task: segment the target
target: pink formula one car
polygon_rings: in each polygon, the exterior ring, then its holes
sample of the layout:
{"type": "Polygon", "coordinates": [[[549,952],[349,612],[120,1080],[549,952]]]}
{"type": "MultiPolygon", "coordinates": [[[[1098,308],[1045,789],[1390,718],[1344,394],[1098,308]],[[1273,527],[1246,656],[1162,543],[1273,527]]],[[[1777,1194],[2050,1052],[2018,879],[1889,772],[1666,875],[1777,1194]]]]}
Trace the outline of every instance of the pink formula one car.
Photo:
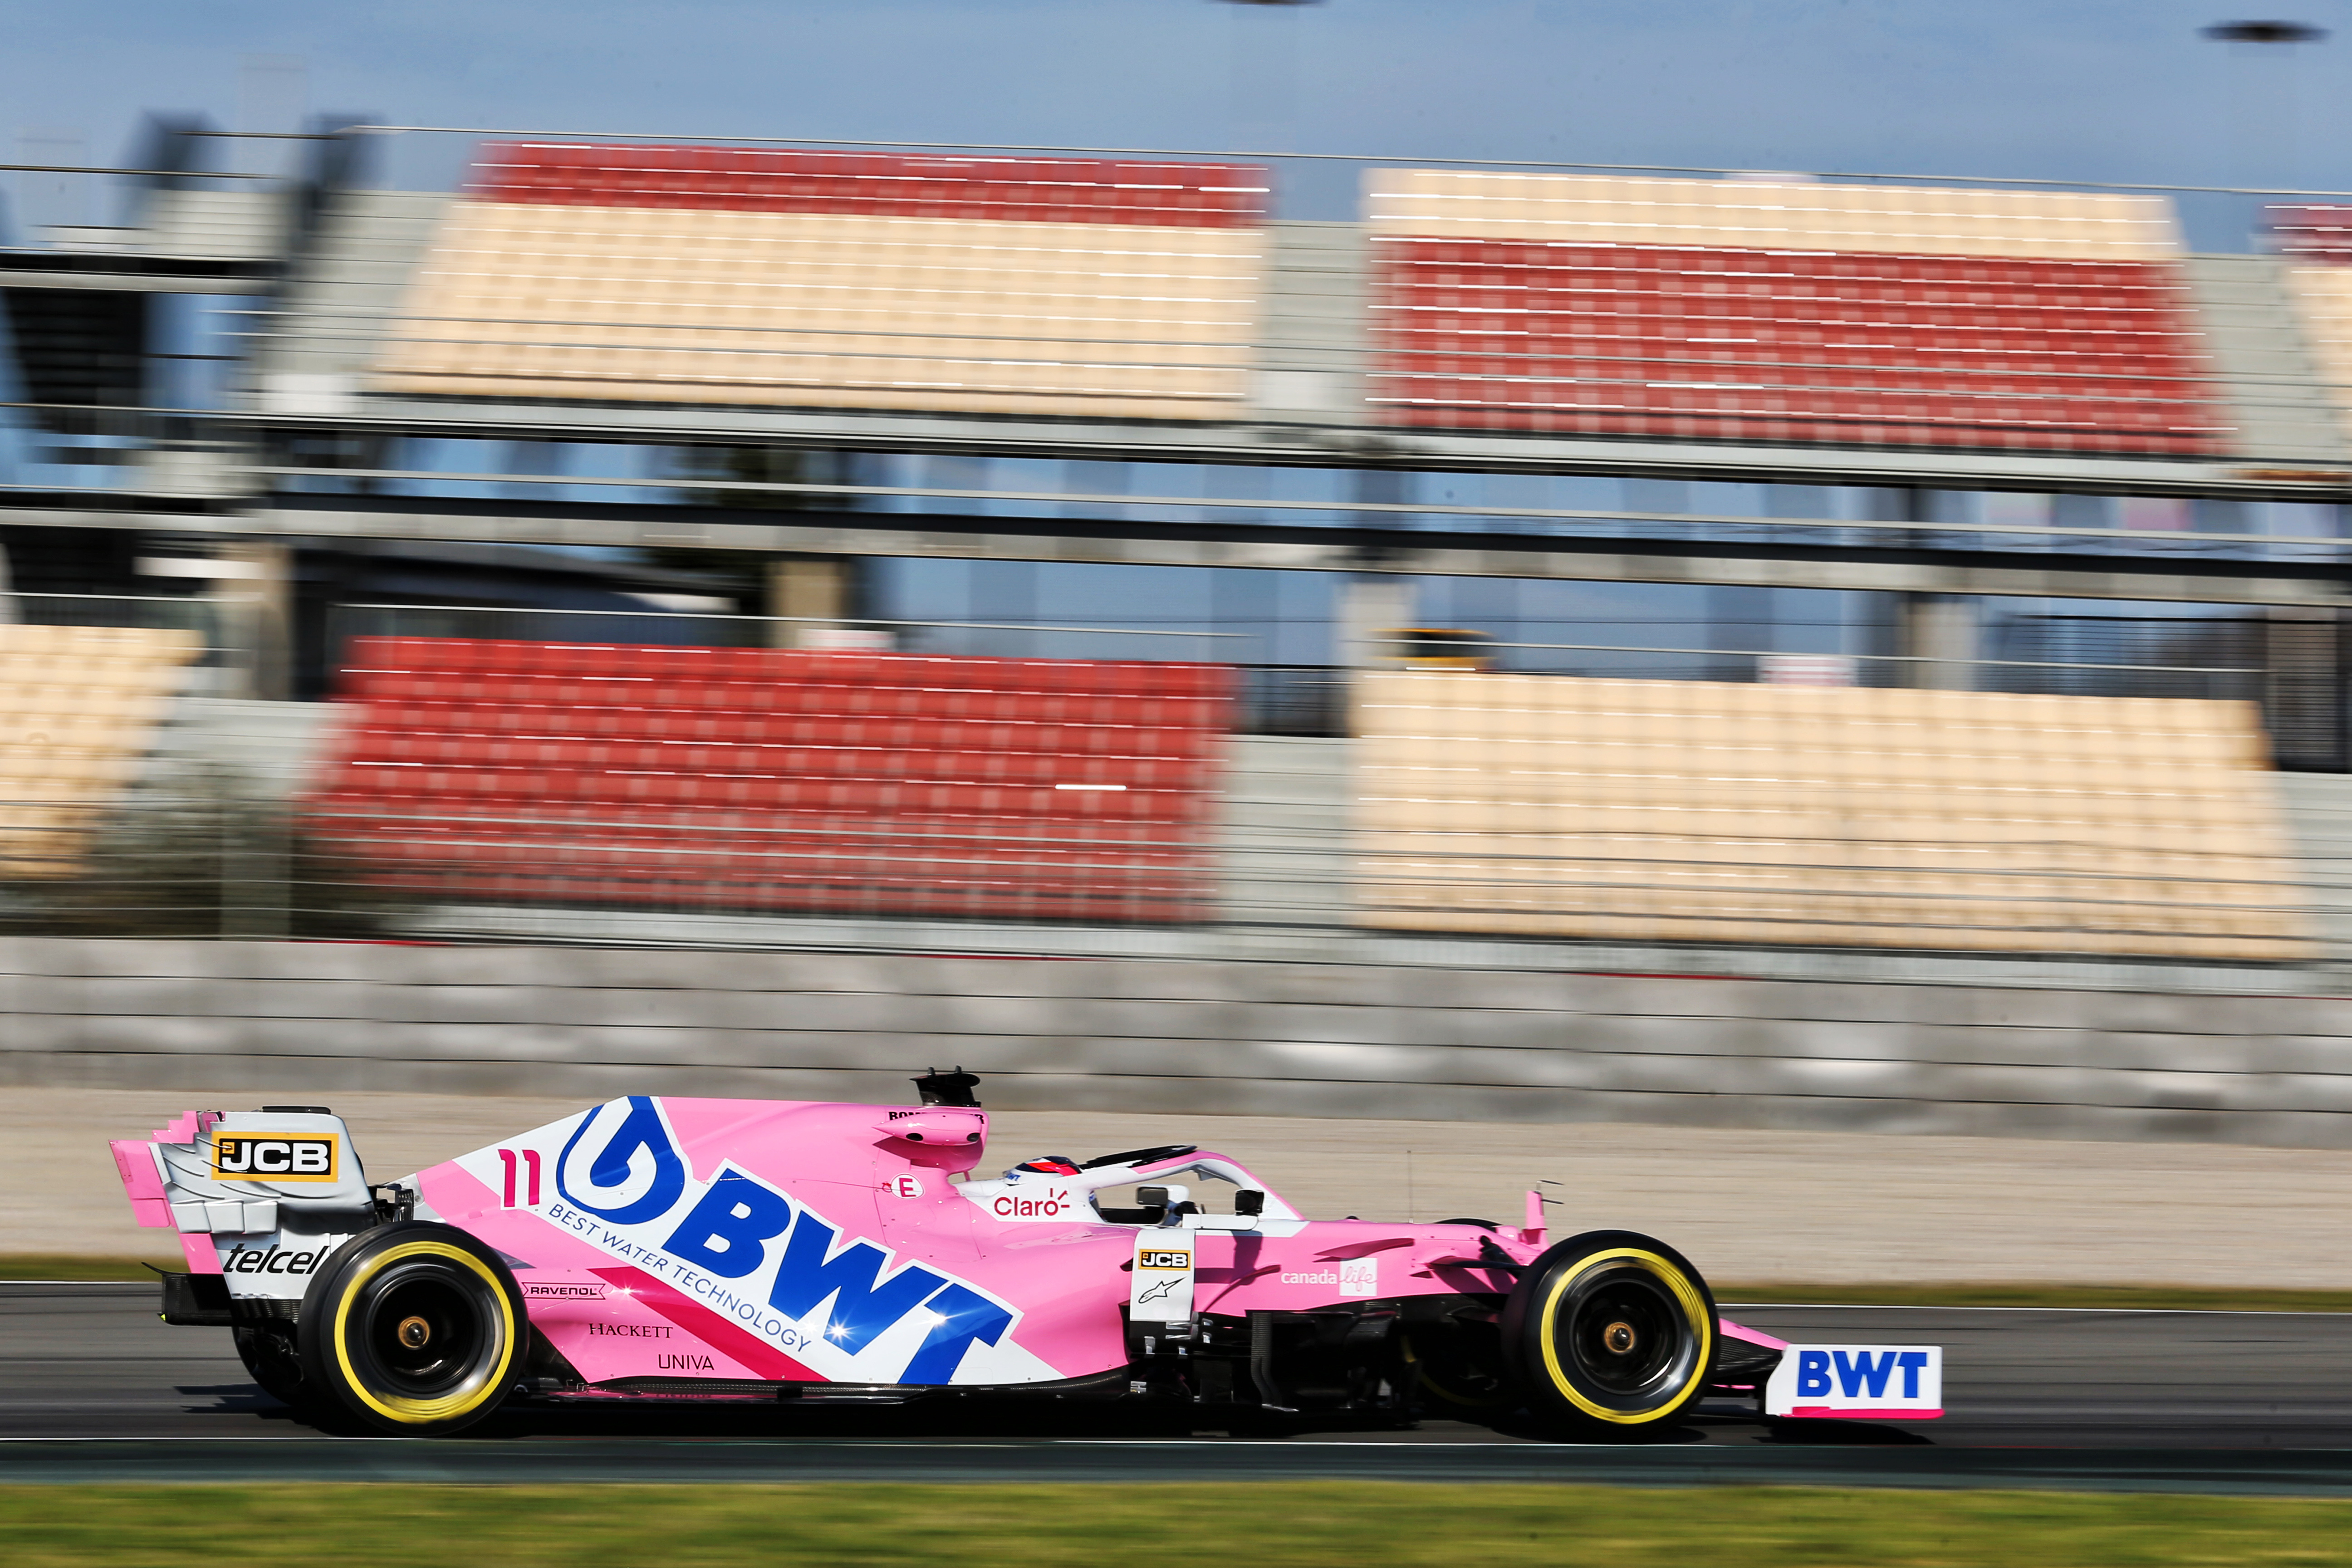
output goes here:
{"type": "Polygon", "coordinates": [[[1290,1417],[1526,1414],[1564,1436],[1630,1437],[1672,1426],[1708,1393],[1761,1399],[1769,1415],[1925,1418],[1940,1413],[1940,1354],[1932,1346],[1792,1346],[1719,1319],[1699,1273],[1668,1246],[1633,1233],[1597,1230],[1550,1245],[1533,1194],[1523,1226],[1307,1220],[1229,1157],[1179,1144],[1080,1161],[1048,1155],[976,1180],[988,1123],[962,1073],[927,1075],[919,1108],[631,1096],[593,1108],[394,1183],[369,1185],[341,1121],[320,1107],[194,1113],[112,1150],[141,1221],[178,1230],[192,1271],[164,1276],[165,1321],[229,1327],[257,1383],[323,1424],[412,1436],[457,1433],[510,1399],[852,1401],[1017,1394],[1175,1402],[1290,1417]]]}

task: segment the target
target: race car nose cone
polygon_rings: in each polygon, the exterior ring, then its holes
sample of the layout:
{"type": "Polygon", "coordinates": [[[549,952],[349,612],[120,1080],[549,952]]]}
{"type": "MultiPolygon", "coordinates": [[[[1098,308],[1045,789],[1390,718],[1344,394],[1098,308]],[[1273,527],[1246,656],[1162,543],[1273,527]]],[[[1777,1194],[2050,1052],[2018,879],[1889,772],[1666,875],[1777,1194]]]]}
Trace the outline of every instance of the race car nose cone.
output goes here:
{"type": "Polygon", "coordinates": [[[398,1324],[397,1336],[404,1347],[413,1350],[424,1348],[431,1338],[431,1326],[421,1317],[410,1316],[398,1324]]]}
{"type": "Polygon", "coordinates": [[[1632,1325],[1621,1321],[1610,1323],[1603,1331],[1602,1339],[1605,1347],[1613,1353],[1622,1355],[1631,1352],[1636,1345],[1638,1337],[1632,1325]]]}

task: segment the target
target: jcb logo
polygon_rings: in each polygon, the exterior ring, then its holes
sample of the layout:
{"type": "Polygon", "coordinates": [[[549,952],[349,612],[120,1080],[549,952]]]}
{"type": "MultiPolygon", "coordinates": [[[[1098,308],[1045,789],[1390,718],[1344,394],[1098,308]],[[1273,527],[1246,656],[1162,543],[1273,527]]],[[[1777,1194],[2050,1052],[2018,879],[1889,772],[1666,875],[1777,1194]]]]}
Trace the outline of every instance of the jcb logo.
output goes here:
{"type": "Polygon", "coordinates": [[[223,1132],[215,1137],[212,1173],[214,1179],[332,1183],[338,1179],[337,1137],[333,1134],[241,1134],[223,1132]]]}
{"type": "Polygon", "coordinates": [[[1147,1250],[1140,1253],[1138,1260],[1140,1268],[1159,1269],[1189,1269],[1192,1266],[1192,1255],[1188,1250],[1147,1250]]]}

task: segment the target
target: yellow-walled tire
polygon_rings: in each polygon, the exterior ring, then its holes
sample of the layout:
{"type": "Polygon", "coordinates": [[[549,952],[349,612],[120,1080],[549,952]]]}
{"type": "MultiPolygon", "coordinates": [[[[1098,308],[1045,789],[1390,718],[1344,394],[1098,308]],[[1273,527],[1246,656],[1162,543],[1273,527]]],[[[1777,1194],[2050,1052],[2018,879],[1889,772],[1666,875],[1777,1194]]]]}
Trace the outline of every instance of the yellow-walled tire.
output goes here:
{"type": "Polygon", "coordinates": [[[339,1249],[306,1290],[297,1339],[305,1384],[358,1426],[381,1435],[446,1436],[472,1426],[497,1409],[510,1389],[530,1334],[520,1290],[499,1254],[466,1232],[438,1223],[405,1222],[366,1231],[339,1249]]]}
{"type": "Polygon", "coordinates": [[[1534,1415],[1563,1436],[1595,1441],[1640,1441],[1672,1427],[1703,1396],[1718,1342],[1715,1302],[1702,1277],[1685,1259],[1665,1244],[1634,1233],[1603,1231],[1577,1236],[1547,1250],[1524,1271],[1500,1318],[1504,1350],[1516,1382],[1534,1415]]]}

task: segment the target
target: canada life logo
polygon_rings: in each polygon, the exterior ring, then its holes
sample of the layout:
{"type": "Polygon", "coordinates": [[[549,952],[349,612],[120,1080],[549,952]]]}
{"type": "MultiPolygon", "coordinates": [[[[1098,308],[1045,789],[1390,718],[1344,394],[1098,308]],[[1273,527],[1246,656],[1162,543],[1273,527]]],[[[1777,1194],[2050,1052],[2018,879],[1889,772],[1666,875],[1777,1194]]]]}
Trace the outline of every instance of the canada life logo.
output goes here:
{"type": "Polygon", "coordinates": [[[634,1095],[583,1116],[551,1164],[558,1201],[543,1209],[544,1216],[649,1272],[835,1380],[940,1384],[953,1382],[973,1346],[997,1346],[1019,1315],[1009,1304],[923,1263],[893,1263],[892,1251],[871,1239],[847,1237],[840,1227],[750,1172],[725,1163],[708,1184],[693,1181],[657,1100],[634,1095]]]}

